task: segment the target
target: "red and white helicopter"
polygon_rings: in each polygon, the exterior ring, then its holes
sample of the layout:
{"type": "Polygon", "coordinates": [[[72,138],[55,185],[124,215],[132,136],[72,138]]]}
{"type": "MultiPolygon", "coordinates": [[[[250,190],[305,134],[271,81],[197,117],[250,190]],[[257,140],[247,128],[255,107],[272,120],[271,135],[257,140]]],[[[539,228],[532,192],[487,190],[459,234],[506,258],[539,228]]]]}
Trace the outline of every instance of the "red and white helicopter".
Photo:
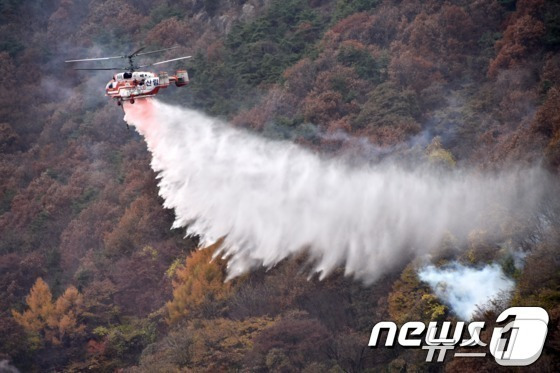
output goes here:
{"type": "Polygon", "coordinates": [[[137,65],[133,62],[135,57],[158,53],[169,50],[174,49],[179,47],[168,48],[147,52],[140,53],[146,48],[144,47],[128,55],[120,56],[82,59],[64,61],[68,63],[109,60],[114,59],[128,59],[129,63],[129,67],[119,68],[108,67],[98,68],[75,68],[75,70],[124,70],[124,72],[116,73],[106,86],[106,95],[116,100],[120,107],[124,101],[128,101],[133,105],[136,99],[150,97],[156,95],[161,88],[166,88],[173,83],[179,88],[188,84],[189,80],[188,74],[186,70],[178,70],[175,75],[170,75],[166,72],[161,72],[157,74],[152,72],[138,71],[143,68],[181,60],[191,58],[191,56],[185,56],[144,65],[137,65]]]}

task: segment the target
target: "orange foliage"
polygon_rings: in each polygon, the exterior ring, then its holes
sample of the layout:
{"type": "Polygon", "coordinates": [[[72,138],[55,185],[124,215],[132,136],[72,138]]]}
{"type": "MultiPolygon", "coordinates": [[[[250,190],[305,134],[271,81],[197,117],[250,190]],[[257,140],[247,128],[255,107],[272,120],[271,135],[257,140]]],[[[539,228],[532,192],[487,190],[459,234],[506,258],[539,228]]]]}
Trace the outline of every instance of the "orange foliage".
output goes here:
{"type": "Polygon", "coordinates": [[[61,252],[61,264],[64,269],[69,272],[74,272],[77,268],[88,250],[99,250],[103,245],[103,236],[109,232],[114,228],[114,221],[120,208],[105,201],[100,201],[94,203],[86,208],[73,220],[68,225],[64,230],[61,235],[60,254],[61,252]]]}
{"type": "Polygon", "coordinates": [[[307,96],[303,102],[303,112],[305,120],[319,125],[328,127],[330,122],[338,120],[347,115],[356,114],[359,110],[357,102],[364,99],[365,95],[365,90],[364,81],[358,78],[353,68],[337,66],[337,68],[319,73],[313,85],[313,89],[307,96]]]}
{"type": "Polygon", "coordinates": [[[192,35],[192,32],[187,22],[173,18],[169,18],[162,21],[149,31],[146,37],[146,41],[149,43],[161,45],[165,47],[169,47],[178,44],[186,44],[189,39],[192,35]]]}
{"type": "Polygon", "coordinates": [[[313,83],[316,77],[317,72],[317,68],[310,59],[304,58],[292,66],[285,70],[284,75],[285,82],[284,87],[292,94],[301,99],[305,97],[309,91],[313,88],[313,83]]]}
{"type": "Polygon", "coordinates": [[[39,277],[31,289],[29,294],[26,298],[26,302],[29,308],[29,309],[22,314],[15,311],[12,311],[15,320],[27,330],[36,333],[45,328],[46,328],[48,322],[51,318],[54,312],[54,306],[52,302],[52,295],[49,286],[39,277]]]}
{"type": "Polygon", "coordinates": [[[46,340],[54,344],[58,344],[62,343],[64,339],[72,338],[83,334],[85,326],[78,323],[78,319],[83,311],[83,298],[76,288],[71,285],[53,304],[52,295],[49,286],[39,277],[26,298],[28,309],[22,313],[12,310],[12,314],[17,323],[21,325],[25,330],[34,334],[39,334],[46,340]]]}
{"type": "Polygon", "coordinates": [[[518,66],[523,59],[536,47],[544,34],[545,30],[544,24],[539,20],[530,15],[524,15],[511,24],[505,31],[503,39],[496,43],[496,48],[498,52],[496,58],[491,61],[488,72],[489,76],[495,77],[500,69],[506,69],[518,66]]]}
{"type": "Polygon", "coordinates": [[[85,325],[79,324],[78,320],[83,311],[83,297],[74,286],[70,286],[56,301],[54,305],[55,309],[53,314],[47,325],[53,330],[48,335],[52,343],[59,344],[66,338],[70,338],[75,336],[82,335],[85,329],[85,325]]]}
{"type": "Polygon", "coordinates": [[[140,14],[134,4],[118,0],[110,0],[102,2],[96,2],[92,4],[89,10],[89,16],[82,24],[76,36],[82,43],[85,41],[90,40],[93,35],[99,34],[102,29],[114,31],[116,35],[132,35],[139,31],[147,22],[147,17],[140,14]]]}
{"type": "Polygon", "coordinates": [[[339,131],[341,131],[345,133],[350,133],[352,129],[349,120],[345,118],[334,121],[331,121],[327,131],[330,133],[335,133],[339,131]]]}
{"type": "Polygon", "coordinates": [[[546,100],[540,108],[536,116],[537,128],[548,136],[560,140],[560,88],[554,87],[548,92],[546,100]]]}
{"type": "MultiPolygon", "coordinates": [[[[463,8],[456,5],[451,5],[445,4],[441,10],[441,14],[438,18],[439,25],[442,29],[441,32],[449,39],[453,39],[465,41],[469,41],[474,32],[474,23],[468,13],[463,8]]],[[[469,45],[461,44],[456,45],[461,48],[467,47],[469,45]]]]}
{"type": "Polygon", "coordinates": [[[391,126],[371,127],[364,130],[362,135],[368,136],[371,142],[385,146],[392,146],[404,142],[412,136],[420,132],[421,128],[420,125],[413,120],[408,118],[398,118],[391,126]]]}
{"type": "Polygon", "coordinates": [[[560,82],[560,54],[552,54],[547,57],[544,65],[542,74],[541,81],[546,84],[551,84],[554,82],[560,82]]]}
{"type": "Polygon", "coordinates": [[[113,230],[104,236],[104,243],[107,254],[112,255],[121,255],[125,253],[131,253],[135,249],[146,244],[145,240],[140,239],[143,233],[148,237],[155,238],[160,236],[164,233],[158,230],[158,226],[155,222],[154,216],[163,210],[157,205],[154,204],[158,201],[155,201],[146,195],[142,195],[133,202],[126,210],[113,230]]]}
{"type": "Polygon", "coordinates": [[[410,87],[417,91],[420,91],[428,87],[435,82],[440,82],[444,79],[438,70],[436,64],[420,55],[416,55],[411,51],[405,51],[393,58],[389,66],[389,74],[392,80],[396,82],[401,86],[410,87]]]}
{"type": "Polygon", "coordinates": [[[421,12],[408,24],[403,24],[403,37],[391,45],[391,50],[394,56],[389,67],[390,76],[401,85],[413,88],[418,91],[428,87],[432,83],[451,78],[464,72],[467,61],[465,54],[475,46],[477,31],[475,23],[464,8],[459,6],[446,4],[435,13],[421,12]]]}
{"type": "Polygon", "coordinates": [[[385,47],[389,45],[396,33],[402,16],[397,8],[389,5],[380,5],[374,14],[362,13],[355,13],[341,20],[325,33],[322,44],[326,49],[331,49],[336,48],[338,44],[346,40],[355,40],[365,44],[376,44],[385,47]]]}
{"type": "Polygon", "coordinates": [[[372,16],[366,13],[357,13],[349,16],[338,22],[325,36],[325,40],[336,41],[352,39],[362,41],[368,39],[368,27],[371,23],[372,16]]]}
{"type": "Polygon", "coordinates": [[[270,119],[266,114],[264,110],[259,107],[254,107],[254,108],[241,112],[232,119],[232,123],[238,126],[251,128],[255,130],[261,130],[268,119],[270,119]]]}
{"type": "Polygon", "coordinates": [[[342,96],[340,93],[329,90],[315,94],[306,98],[304,105],[304,116],[305,120],[320,125],[324,125],[334,120],[340,119],[340,114],[342,106],[342,96]]]}
{"type": "Polygon", "coordinates": [[[214,252],[220,246],[221,240],[216,243],[204,249],[193,252],[187,259],[185,268],[177,269],[176,278],[173,282],[173,300],[167,303],[167,309],[170,323],[174,323],[192,314],[192,312],[207,302],[218,302],[227,299],[231,292],[231,282],[225,282],[225,262],[219,258],[212,259],[214,252]]]}

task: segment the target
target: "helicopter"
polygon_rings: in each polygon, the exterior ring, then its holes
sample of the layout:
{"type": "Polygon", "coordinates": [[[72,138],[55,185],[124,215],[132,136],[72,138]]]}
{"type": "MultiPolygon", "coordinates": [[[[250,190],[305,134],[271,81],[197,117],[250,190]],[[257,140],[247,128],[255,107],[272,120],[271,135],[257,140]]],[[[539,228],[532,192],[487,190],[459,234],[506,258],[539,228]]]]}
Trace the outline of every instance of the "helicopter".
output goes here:
{"type": "Polygon", "coordinates": [[[144,65],[138,65],[133,61],[136,57],[159,53],[179,47],[174,47],[161,49],[147,52],[142,51],[146,48],[143,47],[127,55],[119,56],[93,58],[70,60],[64,62],[69,63],[100,61],[116,59],[128,59],[128,66],[119,68],[113,67],[91,68],[74,68],[74,70],[93,70],[122,71],[114,74],[112,80],[108,82],[105,88],[106,95],[116,100],[118,106],[122,106],[123,102],[128,101],[132,104],[138,99],[155,96],[161,88],[166,88],[173,83],[178,87],[186,86],[189,82],[188,72],[185,70],[177,70],[175,75],[170,75],[166,72],[153,73],[139,70],[144,68],[191,58],[191,56],[185,56],[144,65]]]}

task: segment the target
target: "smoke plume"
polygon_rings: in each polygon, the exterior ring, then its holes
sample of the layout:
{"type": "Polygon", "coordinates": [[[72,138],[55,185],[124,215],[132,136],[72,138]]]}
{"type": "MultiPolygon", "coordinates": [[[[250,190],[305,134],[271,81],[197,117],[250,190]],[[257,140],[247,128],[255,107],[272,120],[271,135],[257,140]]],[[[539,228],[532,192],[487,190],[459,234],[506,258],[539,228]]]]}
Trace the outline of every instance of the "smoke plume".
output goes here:
{"type": "Polygon", "coordinates": [[[428,266],[421,269],[418,273],[420,279],[429,284],[439,298],[451,307],[451,308],[462,320],[470,320],[477,308],[478,307],[484,308],[490,301],[495,299],[502,294],[512,292],[514,285],[514,281],[504,276],[501,268],[497,264],[487,265],[479,269],[468,267],[455,262],[442,268],[437,268],[433,266],[428,266]]]}
{"type": "Polygon", "coordinates": [[[273,141],[230,126],[195,111],[164,104],[155,100],[140,100],[134,105],[126,104],[125,120],[142,134],[153,157],[151,165],[160,179],[159,186],[165,207],[174,209],[176,217],[174,227],[186,227],[187,235],[199,235],[203,244],[210,244],[225,236],[221,254],[228,257],[229,279],[238,276],[256,266],[270,267],[290,256],[306,250],[315,270],[323,277],[338,266],[344,266],[346,273],[370,283],[400,262],[403,258],[428,253],[446,234],[451,233],[459,239],[476,226],[490,227],[495,222],[496,210],[512,214],[534,211],[546,181],[544,172],[536,168],[489,174],[472,171],[435,171],[427,167],[410,170],[391,162],[373,166],[351,166],[339,159],[328,159],[289,142],[273,141]]]}

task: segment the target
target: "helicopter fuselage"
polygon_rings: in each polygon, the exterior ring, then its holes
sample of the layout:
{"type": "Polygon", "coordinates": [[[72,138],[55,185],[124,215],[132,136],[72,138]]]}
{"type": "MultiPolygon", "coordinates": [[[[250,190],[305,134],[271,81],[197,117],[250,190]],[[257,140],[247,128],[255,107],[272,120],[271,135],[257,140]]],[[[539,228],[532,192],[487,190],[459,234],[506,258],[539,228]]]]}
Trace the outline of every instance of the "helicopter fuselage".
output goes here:
{"type": "Polygon", "coordinates": [[[106,95],[116,100],[120,104],[124,101],[129,101],[133,104],[135,99],[150,97],[156,95],[161,88],[166,88],[173,83],[179,88],[188,84],[189,80],[188,74],[186,70],[177,70],[176,75],[170,76],[165,72],[161,72],[157,74],[150,72],[137,71],[131,72],[123,72],[115,74],[112,80],[107,83],[106,88],[106,95]]]}

